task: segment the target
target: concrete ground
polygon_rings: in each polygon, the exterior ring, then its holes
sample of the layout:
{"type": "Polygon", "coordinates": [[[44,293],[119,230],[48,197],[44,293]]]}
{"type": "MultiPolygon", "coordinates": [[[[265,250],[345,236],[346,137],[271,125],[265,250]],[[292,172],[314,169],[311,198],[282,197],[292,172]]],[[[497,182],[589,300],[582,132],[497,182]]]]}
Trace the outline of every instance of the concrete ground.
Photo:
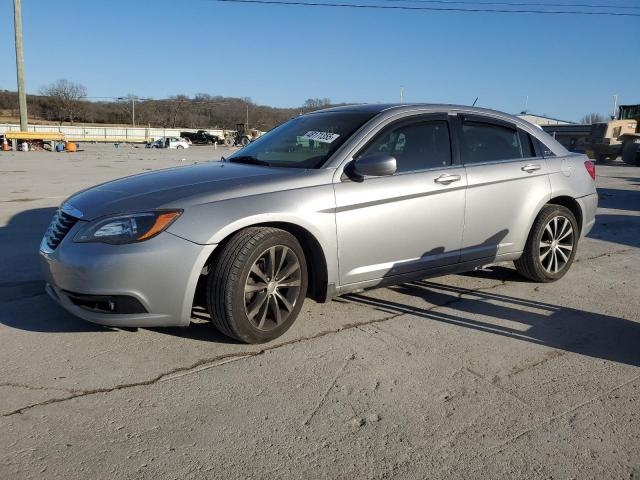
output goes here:
{"type": "Polygon", "coordinates": [[[600,206],[596,228],[580,245],[576,262],[565,278],[554,284],[535,284],[521,280],[510,265],[496,266],[465,275],[448,276],[347,296],[321,306],[308,300],[295,326],[279,340],[260,346],[240,345],[222,337],[207,323],[195,323],[187,329],[143,329],[131,331],[98,327],[68,315],[44,294],[37,258],[38,243],[57,205],[70,193],[102,181],[146,170],[217,158],[226,152],[205,147],[174,151],[88,146],[87,151],[74,154],[0,152],[0,478],[387,478],[638,478],[640,472],[640,169],[617,163],[598,166],[600,206]]]}

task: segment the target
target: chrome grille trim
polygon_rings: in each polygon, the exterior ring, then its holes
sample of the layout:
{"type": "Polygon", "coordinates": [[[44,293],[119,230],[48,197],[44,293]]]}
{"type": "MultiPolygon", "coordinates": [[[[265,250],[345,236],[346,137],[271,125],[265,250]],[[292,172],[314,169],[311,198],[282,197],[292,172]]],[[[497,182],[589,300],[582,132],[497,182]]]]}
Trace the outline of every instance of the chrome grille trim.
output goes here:
{"type": "Polygon", "coordinates": [[[65,203],[57,210],[43,238],[40,246],[40,250],[46,253],[51,253],[56,249],[67,234],[82,216],[82,212],[81,212],[70,205],[65,203]]]}

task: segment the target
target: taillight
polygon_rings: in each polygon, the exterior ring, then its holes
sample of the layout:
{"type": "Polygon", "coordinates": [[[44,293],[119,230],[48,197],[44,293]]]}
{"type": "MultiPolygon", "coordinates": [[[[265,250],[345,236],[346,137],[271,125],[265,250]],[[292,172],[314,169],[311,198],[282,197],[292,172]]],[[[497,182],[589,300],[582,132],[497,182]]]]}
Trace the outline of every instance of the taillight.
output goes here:
{"type": "Polygon", "coordinates": [[[594,181],[596,178],[596,168],[594,162],[590,161],[586,161],[585,160],[584,165],[587,171],[594,181]]]}

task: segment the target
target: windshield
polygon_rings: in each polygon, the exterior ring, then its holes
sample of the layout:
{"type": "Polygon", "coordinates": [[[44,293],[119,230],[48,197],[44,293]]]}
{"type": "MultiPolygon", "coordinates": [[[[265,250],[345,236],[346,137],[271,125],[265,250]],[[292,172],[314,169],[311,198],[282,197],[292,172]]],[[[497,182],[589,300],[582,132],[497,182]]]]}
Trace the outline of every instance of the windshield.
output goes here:
{"type": "Polygon", "coordinates": [[[292,168],[320,168],[333,153],[359,128],[376,114],[368,112],[329,112],[305,115],[295,118],[274,129],[232,155],[226,160],[233,162],[292,168]]]}
{"type": "Polygon", "coordinates": [[[640,117],[640,105],[633,105],[629,106],[620,106],[620,112],[619,119],[623,120],[634,119],[640,117]]]}

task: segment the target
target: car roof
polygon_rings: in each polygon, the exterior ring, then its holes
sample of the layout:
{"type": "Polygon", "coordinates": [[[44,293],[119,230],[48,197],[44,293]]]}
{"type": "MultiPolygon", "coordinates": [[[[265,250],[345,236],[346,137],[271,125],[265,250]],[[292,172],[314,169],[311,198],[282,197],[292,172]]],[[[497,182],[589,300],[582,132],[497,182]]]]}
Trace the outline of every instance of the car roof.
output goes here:
{"type": "Polygon", "coordinates": [[[512,117],[512,115],[498,111],[484,108],[452,104],[422,103],[379,103],[375,104],[358,104],[344,105],[318,110],[311,113],[342,112],[362,112],[378,114],[384,112],[401,113],[405,111],[412,111],[417,109],[424,110],[440,111],[463,110],[467,112],[474,112],[480,114],[495,114],[512,117]]]}
{"type": "Polygon", "coordinates": [[[519,117],[495,110],[470,106],[450,104],[420,103],[382,103],[378,104],[360,104],[337,106],[309,113],[308,115],[312,115],[316,113],[337,112],[360,112],[373,114],[376,118],[385,117],[389,118],[398,115],[422,112],[426,113],[433,112],[441,113],[446,112],[453,112],[467,114],[476,114],[509,122],[523,128],[541,141],[557,155],[564,155],[568,153],[566,149],[552,137],[537,126],[519,117]]]}

